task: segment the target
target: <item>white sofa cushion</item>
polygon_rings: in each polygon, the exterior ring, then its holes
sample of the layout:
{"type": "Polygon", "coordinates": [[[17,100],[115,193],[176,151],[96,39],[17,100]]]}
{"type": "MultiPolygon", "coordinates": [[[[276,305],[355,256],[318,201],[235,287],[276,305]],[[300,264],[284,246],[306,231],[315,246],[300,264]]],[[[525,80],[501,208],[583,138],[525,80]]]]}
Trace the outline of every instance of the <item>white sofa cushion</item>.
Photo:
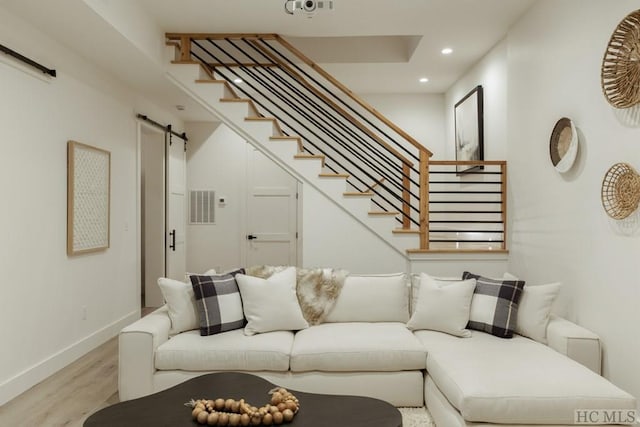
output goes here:
{"type": "Polygon", "coordinates": [[[287,371],[289,367],[289,361],[294,335],[289,331],[278,331],[250,336],[246,336],[241,329],[235,330],[209,336],[201,336],[198,331],[190,331],[182,333],[173,337],[158,347],[155,356],[155,367],[159,370],[174,370],[197,371],[230,370],[257,371],[263,370],[272,371],[287,371]]]}
{"type": "Polygon", "coordinates": [[[248,323],[243,330],[246,335],[282,330],[292,331],[306,328],[310,325],[304,318],[296,294],[296,267],[290,267],[276,273],[266,279],[240,274],[236,275],[236,280],[240,289],[245,317],[248,323]]]}
{"type": "Polygon", "coordinates": [[[462,339],[434,331],[418,331],[414,333],[427,349],[427,371],[439,389],[467,421],[512,424],[574,424],[574,409],[614,409],[627,410],[636,408],[636,399],[580,364],[535,341],[516,335],[513,339],[505,340],[482,332],[472,331],[472,338],[462,339]]]}
{"type": "Polygon", "coordinates": [[[523,292],[519,305],[517,320],[516,333],[526,336],[539,342],[545,344],[547,343],[547,327],[549,323],[552,306],[561,288],[561,283],[551,283],[543,285],[524,285],[523,292]]]}
{"type": "Polygon", "coordinates": [[[394,371],[424,369],[426,359],[424,349],[418,340],[406,327],[404,323],[386,322],[364,323],[360,321],[350,323],[327,323],[314,326],[296,333],[291,354],[291,368],[292,372],[313,371],[394,371]]]}
{"type": "Polygon", "coordinates": [[[167,278],[159,278],[157,282],[167,306],[168,311],[168,315],[171,321],[171,327],[169,332],[171,335],[199,328],[198,316],[195,298],[192,286],[190,283],[183,282],[167,278]]]}
{"type": "Polygon", "coordinates": [[[419,330],[424,329],[440,331],[461,337],[471,337],[471,332],[465,328],[469,320],[470,306],[476,283],[475,279],[454,282],[448,281],[438,281],[425,273],[421,273],[419,294],[414,312],[406,326],[411,330],[419,330]]]}
{"type": "MultiPolygon", "coordinates": [[[[515,332],[521,335],[528,337],[544,344],[547,344],[547,328],[550,318],[552,306],[561,288],[561,284],[558,282],[542,285],[532,285],[529,283],[524,286],[518,309],[516,329],[515,332]]],[[[519,278],[509,273],[504,273],[503,278],[509,280],[517,280],[519,278]]]]}
{"type": "Polygon", "coordinates": [[[401,322],[405,323],[409,320],[408,288],[404,273],[376,275],[352,275],[348,276],[332,310],[326,318],[324,322],[401,322]]]}

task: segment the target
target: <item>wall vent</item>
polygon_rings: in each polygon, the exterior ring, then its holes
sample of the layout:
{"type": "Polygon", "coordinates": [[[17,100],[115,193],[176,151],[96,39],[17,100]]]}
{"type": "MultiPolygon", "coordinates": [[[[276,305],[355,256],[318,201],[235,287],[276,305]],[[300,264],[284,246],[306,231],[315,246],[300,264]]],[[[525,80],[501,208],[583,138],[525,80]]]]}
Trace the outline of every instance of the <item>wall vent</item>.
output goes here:
{"type": "Polygon", "coordinates": [[[189,224],[215,224],[215,192],[211,190],[190,190],[190,201],[189,224]]]}

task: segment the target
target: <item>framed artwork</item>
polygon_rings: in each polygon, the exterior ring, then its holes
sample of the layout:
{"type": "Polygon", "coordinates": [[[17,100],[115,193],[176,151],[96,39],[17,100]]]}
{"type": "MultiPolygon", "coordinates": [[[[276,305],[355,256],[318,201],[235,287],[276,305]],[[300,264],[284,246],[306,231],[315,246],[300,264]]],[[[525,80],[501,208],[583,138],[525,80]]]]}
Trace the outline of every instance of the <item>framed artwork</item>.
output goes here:
{"type": "Polygon", "coordinates": [[[67,150],[68,161],[67,178],[67,255],[75,255],[107,249],[110,243],[110,152],[74,141],[68,141],[67,150]]]}
{"type": "MultiPolygon", "coordinates": [[[[483,141],[483,93],[482,86],[479,85],[467,94],[459,101],[454,105],[455,123],[455,143],[456,161],[465,161],[484,160],[483,141]]],[[[478,165],[457,165],[456,168],[457,173],[462,173],[482,167],[478,165]]]]}

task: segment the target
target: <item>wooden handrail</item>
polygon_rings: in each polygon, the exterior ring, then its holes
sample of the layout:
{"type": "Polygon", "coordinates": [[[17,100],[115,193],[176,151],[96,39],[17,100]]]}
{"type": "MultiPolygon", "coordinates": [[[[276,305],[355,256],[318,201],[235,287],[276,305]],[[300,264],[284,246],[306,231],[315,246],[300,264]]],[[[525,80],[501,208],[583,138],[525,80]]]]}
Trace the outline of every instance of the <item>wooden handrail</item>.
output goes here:
{"type": "Polygon", "coordinates": [[[488,166],[495,165],[497,166],[506,165],[506,161],[496,160],[471,160],[467,161],[445,160],[429,160],[430,165],[451,166],[459,165],[462,166],[482,166],[484,165],[488,166]]]}
{"type": "Polygon", "coordinates": [[[198,40],[203,40],[210,39],[215,40],[232,39],[236,40],[243,39],[257,39],[272,40],[276,39],[279,35],[267,33],[263,34],[257,33],[166,33],[165,37],[170,40],[179,40],[185,37],[198,40]]]}
{"type": "Polygon", "coordinates": [[[351,123],[384,147],[404,164],[410,168],[414,164],[394,148],[364,125],[358,120],[324,94],[312,85],[291,67],[282,61],[262,46],[256,43],[251,43],[259,50],[292,76],[294,76],[297,81],[302,84],[310,90],[339,113],[351,123]]]}
{"type": "Polygon", "coordinates": [[[425,152],[431,158],[432,152],[425,147],[379,112],[370,105],[355,94],[326,71],[279,35],[276,34],[275,39],[286,48],[306,64],[313,69],[338,88],[362,107],[406,140],[421,152],[425,152]]]}

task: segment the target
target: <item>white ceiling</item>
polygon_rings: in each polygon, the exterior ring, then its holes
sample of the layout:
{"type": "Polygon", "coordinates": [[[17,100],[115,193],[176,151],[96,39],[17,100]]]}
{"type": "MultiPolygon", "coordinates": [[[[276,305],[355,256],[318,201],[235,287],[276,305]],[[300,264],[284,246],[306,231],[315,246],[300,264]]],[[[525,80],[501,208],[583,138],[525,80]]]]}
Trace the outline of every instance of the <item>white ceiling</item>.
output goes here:
{"type": "Polygon", "coordinates": [[[180,114],[185,120],[205,119],[188,100],[180,99],[180,95],[162,76],[162,70],[146,58],[136,54],[136,49],[116,30],[113,22],[106,22],[87,6],[88,2],[105,4],[121,2],[144,12],[162,32],[247,33],[279,33],[296,45],[308,56],[357,93],[443,93],[505,35],[509,28],[536,0],[334,0],[335,11],[319,12],[312,18],[301,15],[290,16],[284,12],[284,0],[86,0],[0,0],[1,5],[110,72],[126,83],[143,91],[145,95],[163,107],[187,104],[190,108],[180,114]],[[444,47],[452,48],[454,53],[446,57],[439,52],[444,47]],[[418,83],[419,77],[429,77],[429,83],[418,83]],[[396,48],[403,50],[400,54],[393,54],[396,48]]]}

